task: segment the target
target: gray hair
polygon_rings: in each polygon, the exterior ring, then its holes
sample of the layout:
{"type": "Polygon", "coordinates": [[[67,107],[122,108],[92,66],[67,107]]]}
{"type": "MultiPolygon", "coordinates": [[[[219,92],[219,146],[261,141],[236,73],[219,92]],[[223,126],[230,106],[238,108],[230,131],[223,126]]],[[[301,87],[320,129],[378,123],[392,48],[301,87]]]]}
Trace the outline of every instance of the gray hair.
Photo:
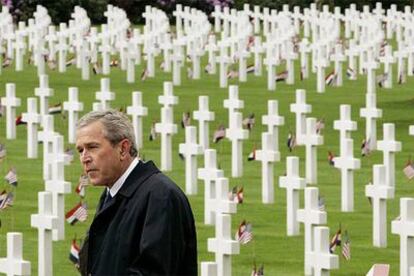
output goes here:
{"type": "Polygon", "coordinates": [[[107,140],[113,145],[115,145],[124,139],[128,139],[131,143],[131,147],[129,152],[132,157],[136,157],[138,153],[136,146],[135,139],[134,130],[131,122],[127,116],[123,113],[119,111],[111,109],[112,110],[97,111],[93,111],[86,114],[81,118],[79,120],[77,124],[77,129],[79,129],[89,125],[97,121],[101,122],[104,127],[104,135],[107,140]]]}

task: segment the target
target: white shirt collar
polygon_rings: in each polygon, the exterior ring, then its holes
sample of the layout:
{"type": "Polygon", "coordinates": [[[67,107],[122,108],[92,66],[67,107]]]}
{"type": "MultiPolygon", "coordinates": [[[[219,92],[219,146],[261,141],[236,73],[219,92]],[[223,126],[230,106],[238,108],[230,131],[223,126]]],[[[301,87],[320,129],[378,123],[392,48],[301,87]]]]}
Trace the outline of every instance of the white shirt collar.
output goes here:
{"type": "Polygon", "coordinates": [[[110,193],[111,197],[114,197],[123,185],[125,181],[129,175],[139,162],[138,158],[134,158],[133,160],[127,169],[123,174],[114,184],[111,188],[107,188],[107,190],[110,193]]]}

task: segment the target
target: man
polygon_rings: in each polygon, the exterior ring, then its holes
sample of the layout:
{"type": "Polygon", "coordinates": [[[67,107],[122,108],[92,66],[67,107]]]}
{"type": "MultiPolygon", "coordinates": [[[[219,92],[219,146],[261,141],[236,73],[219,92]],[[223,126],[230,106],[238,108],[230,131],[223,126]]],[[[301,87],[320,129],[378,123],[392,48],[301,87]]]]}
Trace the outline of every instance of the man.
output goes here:
{"type": "Polygon", "coordinates": [[[158,170],[152,162],[144,162],[137,159],[137,153],[132,125],[125,115],[116,110],[89,112],[79,120],[77,127],[77,138],[76,145],[84,171],[94,186],[106,186],[98,205],[98,209],[80,252],[80,268],[82,275],[197,275],[197,251],[195,226],[191,208],[186,197],[176,184],[158,170]]]}

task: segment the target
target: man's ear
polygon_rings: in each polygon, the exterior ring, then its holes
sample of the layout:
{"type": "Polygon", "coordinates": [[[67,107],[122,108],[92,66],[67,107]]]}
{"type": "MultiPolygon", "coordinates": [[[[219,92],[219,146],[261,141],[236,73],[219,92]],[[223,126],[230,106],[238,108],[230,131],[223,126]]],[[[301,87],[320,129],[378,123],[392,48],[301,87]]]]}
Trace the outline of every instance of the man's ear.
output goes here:
{"type": "Polygon", "coordinates": [[[124,139],[119,143],[120,149],[119,147],[121,159],[124,159],[131,154],[128,153],[130,152],[131,144],[129,140],[128,139],[124,139]]]}

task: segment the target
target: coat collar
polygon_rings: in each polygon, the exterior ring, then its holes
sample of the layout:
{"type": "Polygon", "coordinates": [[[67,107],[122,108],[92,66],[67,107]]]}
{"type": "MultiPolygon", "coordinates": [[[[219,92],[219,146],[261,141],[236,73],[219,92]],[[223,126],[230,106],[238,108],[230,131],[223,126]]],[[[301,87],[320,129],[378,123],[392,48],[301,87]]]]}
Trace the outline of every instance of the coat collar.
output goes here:
{"type": "Polygon", "coordinates": [[[152,175],[160,172],[157,167],[156,167],[152,161],[148,161],[144,163],[143,161],[140,161],[132,171],[121,188],[118,193],[123,196],[128,198],[132,196],[132,195],[139,186],[148,178],[152,175]]]}

